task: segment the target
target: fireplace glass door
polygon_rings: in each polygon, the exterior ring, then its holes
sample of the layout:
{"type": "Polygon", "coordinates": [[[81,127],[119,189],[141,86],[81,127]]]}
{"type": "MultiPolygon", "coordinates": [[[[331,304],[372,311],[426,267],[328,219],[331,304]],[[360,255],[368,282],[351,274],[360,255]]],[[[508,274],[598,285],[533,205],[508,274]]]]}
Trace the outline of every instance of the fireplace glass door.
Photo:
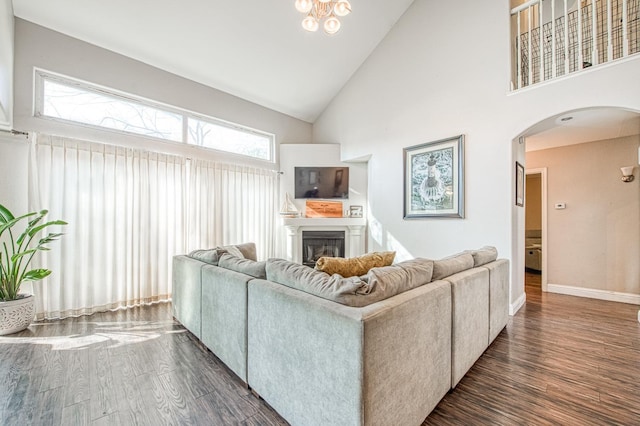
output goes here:
{"type": "Polygon", "coordinates": [[[345,253],[345,231],[302,231],[302,256],[303,264],[314,268],[317,261],[320,257],[344,257],[345,253]]]}

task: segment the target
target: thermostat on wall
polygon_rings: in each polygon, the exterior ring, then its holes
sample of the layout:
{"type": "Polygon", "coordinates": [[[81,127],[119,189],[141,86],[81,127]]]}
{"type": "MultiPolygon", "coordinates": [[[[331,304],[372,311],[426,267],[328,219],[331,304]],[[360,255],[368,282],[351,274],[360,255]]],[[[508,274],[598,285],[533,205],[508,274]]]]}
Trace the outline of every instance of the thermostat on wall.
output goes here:
{"type": "Polygon", "coordinates": [[[555,205],[555,209],[565,209],[566,207],[566,203],[562,202],[563,203],[556,203],[555,205]]]}

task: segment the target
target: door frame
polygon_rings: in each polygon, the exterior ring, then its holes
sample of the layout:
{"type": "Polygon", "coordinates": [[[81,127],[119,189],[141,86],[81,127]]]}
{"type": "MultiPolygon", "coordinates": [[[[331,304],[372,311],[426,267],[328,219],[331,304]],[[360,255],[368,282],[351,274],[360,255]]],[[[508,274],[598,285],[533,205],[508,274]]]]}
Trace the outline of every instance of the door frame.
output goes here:
{"type": "Polygon", "coordinates": [[[541,264],[542,268],[541,281],[541,288],[543,292],[547,292],[548,279],[547,281],[548,263],[547,264],[548,255],[547,221],[548,208],[547,210],[547,170],[546,166],[541,168],[533,168],[525,170],[525,175],[541,174],[541,217],[542,227],[541,231],[542,245],[542,257],[541,264]]]}

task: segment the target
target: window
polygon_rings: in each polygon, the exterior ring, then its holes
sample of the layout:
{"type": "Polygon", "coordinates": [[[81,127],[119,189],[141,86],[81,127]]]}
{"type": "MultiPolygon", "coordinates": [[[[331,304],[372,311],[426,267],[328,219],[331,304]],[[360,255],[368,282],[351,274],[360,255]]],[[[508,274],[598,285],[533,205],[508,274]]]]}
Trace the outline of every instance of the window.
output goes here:
{"type": "Polygon", "coordinates": [[[267,160],[271,160],[271,154],[272,138],[268,135],[242,130],[208,120],[207,121],[188,118],[188,143],[210,148],[267,160]]]}
{"type": "Polygon", "coordinates": [[[43,115],[49,117],[85,124],[149,136],[178,142],[182,142],[182,116],[142,104],[84,89],[80,87],[65,85],[45,78],[43,93],[43,115]]]}
{"type": "Polygon", "coordinates": [[[147,100],[71,79],[37,70],[36,75],[36,115],[101,128],[142,135],[163,140],[190,144],[272,162],[274,161],[274,135],[259,131],[211,117],[198,116],[175,107],[159,105],[147,100]]]}

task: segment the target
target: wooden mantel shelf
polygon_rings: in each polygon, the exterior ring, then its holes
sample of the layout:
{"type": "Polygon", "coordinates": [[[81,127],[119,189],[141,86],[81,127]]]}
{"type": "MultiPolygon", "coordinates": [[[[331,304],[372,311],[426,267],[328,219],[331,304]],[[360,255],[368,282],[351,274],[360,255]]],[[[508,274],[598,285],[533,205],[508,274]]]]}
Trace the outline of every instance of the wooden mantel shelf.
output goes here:
{"type": "Polygon", "coordinates": [[[282,225],[289,227],[310,227],[325,226],[329,227],[338,226],[366,226],[366,218],[353,218],[349,217],[337,218],[304,218],[301,217],[297,218],[282,218],[282,225]]]}

